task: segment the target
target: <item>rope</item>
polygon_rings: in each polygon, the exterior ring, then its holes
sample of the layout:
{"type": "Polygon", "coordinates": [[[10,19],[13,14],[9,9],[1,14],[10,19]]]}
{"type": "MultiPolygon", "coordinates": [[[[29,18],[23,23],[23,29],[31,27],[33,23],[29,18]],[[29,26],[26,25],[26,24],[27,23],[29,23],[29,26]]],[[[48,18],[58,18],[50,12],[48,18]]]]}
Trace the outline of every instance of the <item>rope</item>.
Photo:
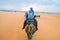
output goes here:
{"type": "Polygon", "coordinates": [[[33,36],[32,35],[32,40],[34,40],[33,36]]]}
{"type": "Polygon", "coordinates": [[[32,33],[32,31],[30,31],[30,38],[32,35],[32,40],[34,40],[32,33]]]}

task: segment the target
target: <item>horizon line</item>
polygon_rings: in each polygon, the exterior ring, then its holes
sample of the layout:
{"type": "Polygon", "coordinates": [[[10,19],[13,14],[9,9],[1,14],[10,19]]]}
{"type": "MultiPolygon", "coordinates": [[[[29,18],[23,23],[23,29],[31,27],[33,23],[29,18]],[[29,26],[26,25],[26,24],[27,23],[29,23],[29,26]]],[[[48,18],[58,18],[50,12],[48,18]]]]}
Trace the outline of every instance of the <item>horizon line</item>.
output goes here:
{"type": "MultiPolygon", "coordinates": [[[[6,12],[25,12],[27,11],[23,11],[13,10],[0,10],[1,13],[1,11],[6,12]]],[[[37,11],[39,12],[35,11],[35,13],[43,13],[54,14],[60,14],[60,13],[54,12],[41,12],[37,11]]]]}

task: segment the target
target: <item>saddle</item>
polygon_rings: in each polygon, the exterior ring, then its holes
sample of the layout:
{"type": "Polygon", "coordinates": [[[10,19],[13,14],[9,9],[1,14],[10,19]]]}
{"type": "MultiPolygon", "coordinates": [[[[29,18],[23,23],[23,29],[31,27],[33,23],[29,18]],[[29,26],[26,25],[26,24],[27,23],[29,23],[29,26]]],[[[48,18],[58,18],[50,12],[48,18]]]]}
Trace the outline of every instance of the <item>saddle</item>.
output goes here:
{"type": "Polygon", "coordinates": [[[25,30],[28,34],[30,30],[31,31],[32,29],[33,33],[36,31],[35,22],[33,19],[29,19],[27,22],[27,24],[25,30]]]}

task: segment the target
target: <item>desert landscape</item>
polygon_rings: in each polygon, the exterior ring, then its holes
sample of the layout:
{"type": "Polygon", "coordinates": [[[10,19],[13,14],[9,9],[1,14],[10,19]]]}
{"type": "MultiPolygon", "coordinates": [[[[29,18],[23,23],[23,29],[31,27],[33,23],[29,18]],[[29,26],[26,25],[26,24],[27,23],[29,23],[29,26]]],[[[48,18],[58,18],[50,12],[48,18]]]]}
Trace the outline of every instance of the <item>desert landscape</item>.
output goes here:
{"type": "MultiPolygon", "coordinates": [[[[22,29],[25,18],[24,13],[26,12],[6,12],[0,11],[0,40],[28,40],[27,37],[25,30],[26,29],[22,29]]],[[[36,15],[40,15],[41,17],[40,18],[36,18],[38,22],[38,29],[35,33],[33,37],[33,40],[60,40],[60,14],[54,13],[56,14],[50,13],[52,14],[48,13],[38,13],[40,12],[36,13],[36,15]]]]}

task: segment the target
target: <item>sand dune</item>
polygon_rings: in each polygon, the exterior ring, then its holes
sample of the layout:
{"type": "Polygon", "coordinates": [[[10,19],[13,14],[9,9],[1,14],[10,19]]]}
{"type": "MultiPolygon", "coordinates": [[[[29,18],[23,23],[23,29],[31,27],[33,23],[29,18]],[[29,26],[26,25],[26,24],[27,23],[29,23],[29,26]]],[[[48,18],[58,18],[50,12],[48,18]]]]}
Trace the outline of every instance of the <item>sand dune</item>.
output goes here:
{"type": "MultiPolygon", "coordinates": [[[[24,12],[0,12],[0,40],[27,40],[27,36],[25,30],[22,30],[23,23],[25,18],[24,16],[24,12]]],[[[60,14],[50,14],[46,13],[48,14],[44,13],[46,14],[42,13],[36,13],[37,15],[41,15],[41,17],[40,18],[36,18],[38,22],[38,32],[37,30],[33,37],[34,40],[60,40],[60,14]]]]}

